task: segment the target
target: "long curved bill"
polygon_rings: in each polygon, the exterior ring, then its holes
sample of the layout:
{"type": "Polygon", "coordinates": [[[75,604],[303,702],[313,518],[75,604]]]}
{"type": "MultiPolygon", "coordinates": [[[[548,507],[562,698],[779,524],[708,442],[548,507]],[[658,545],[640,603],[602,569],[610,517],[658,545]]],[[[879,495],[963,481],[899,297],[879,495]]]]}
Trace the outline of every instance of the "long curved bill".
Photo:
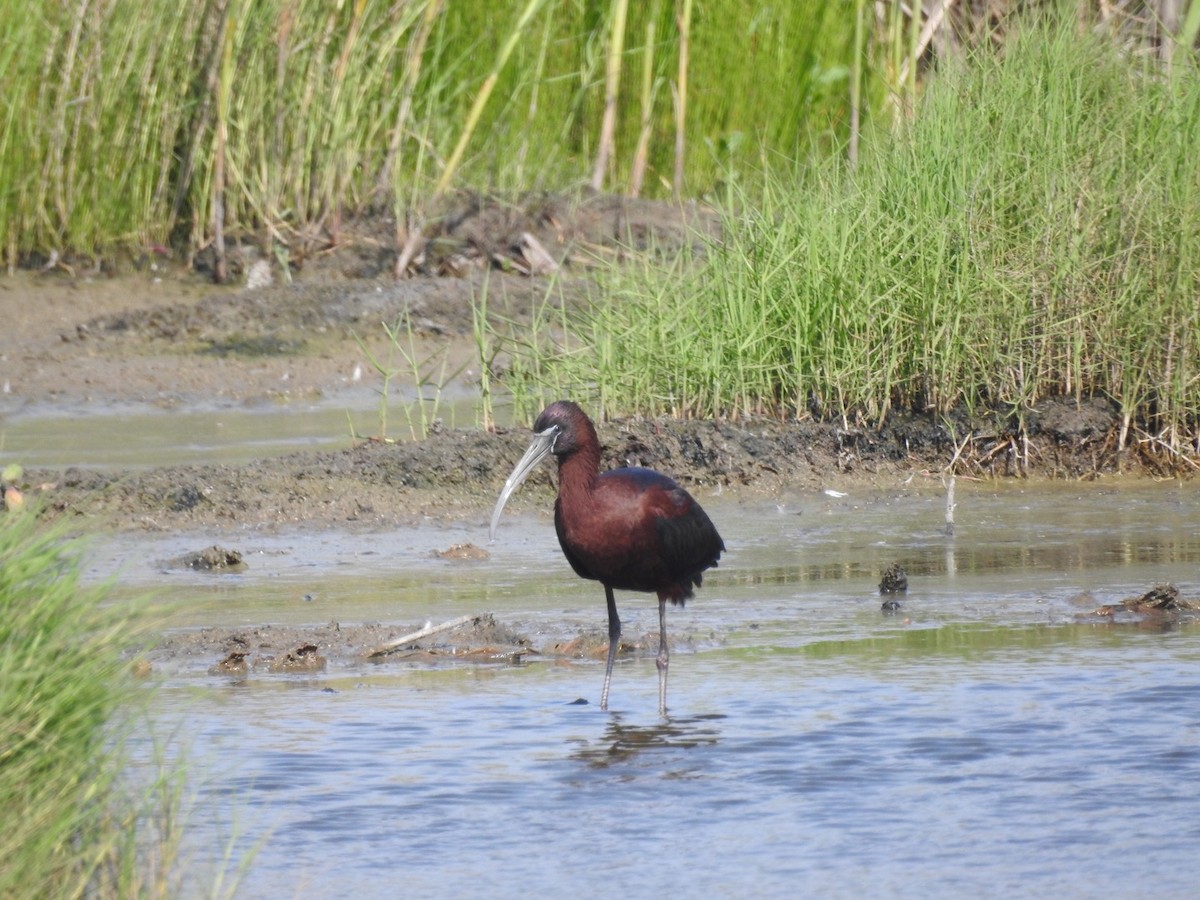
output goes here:
{"type": "Polygon", "coordinates": [[[552,452],[559,429],[555,426],[536,434],[526,451],[506,481],[493,512],[488,539],[493,541],[504,506],[510,497],[536,466],[548,455],[552,452]]]}

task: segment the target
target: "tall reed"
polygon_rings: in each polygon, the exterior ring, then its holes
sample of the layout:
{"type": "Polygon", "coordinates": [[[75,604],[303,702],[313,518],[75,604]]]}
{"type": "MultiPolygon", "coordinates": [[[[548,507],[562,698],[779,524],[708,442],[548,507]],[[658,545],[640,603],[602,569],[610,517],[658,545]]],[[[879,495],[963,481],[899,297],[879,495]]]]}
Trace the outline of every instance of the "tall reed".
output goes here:
{"type": "Polygon", "coordinates": [[[339,239],[342,217],[376,207],[404,210],[432,193],[464,185],[501,190],[542,189],[580,182],[595,165],[600,143],[608,146],[603,176],[609,185],[629,183],[636,165],[642,192],[663,195],[686,179],[690,191],[704,193],[762,146],[790,157],[807,141],[810,114],[836,128],[845,99],[838,81],[847,47],[834,6],[811,0],[761,8],[748,18],[740,0],[711,0],[680,26],[673,3],[552,4],[528,0],[505,12],[482,0],[354,0],[342,4],[314,0],[143,0],[94,0],[43,6],[32,16],[20,0],[0,0],[7,31],[0,53],[0,250],[8,266],[37,254],[85,254],[173,243],[191,252],[224,233],[231,237],[251,233],[276,244],[339,239]],[[667,103],[651,104],[637,83],[680,86],[681,53],[686,64],[685,151],[676,161],[676,118],[667,103]]]}

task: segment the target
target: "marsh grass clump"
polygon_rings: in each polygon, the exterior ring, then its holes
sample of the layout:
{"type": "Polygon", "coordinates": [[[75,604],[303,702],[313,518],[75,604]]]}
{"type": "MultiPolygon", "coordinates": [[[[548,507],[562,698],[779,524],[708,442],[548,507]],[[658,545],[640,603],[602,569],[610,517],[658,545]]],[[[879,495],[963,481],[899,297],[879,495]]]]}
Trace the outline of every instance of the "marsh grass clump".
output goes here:
{"type": "Polygon", "coordinates": [[[449,348],[443,347],[423,356],[418,347],[411,314],[405,312],[394,324],[382,323],[382,329],[387,338],[386,353],[381,355],[373,351],[366,341],[355,333],[354,338],[369,365],[380,380],[377,414],[378,434],[368,436],[357,433],[351,422],[351,435],[354,440],[375,440],[385,443],[393,443],[394,437],[388,434],[388,420],[393,401],[393,383],[400,378],[413,392],[413,399],[402,403],[401,410],[407,426],[410,440],[417,441],[428,437],[438,421],[444,389],[466,368],[465,362],[450,370],[449,348]]]}
{"type": "Polygon", "coordinates": [[[1194,68],[1178,67],[1168,74],[1153,58],[1131,54],[1104,37],[1079,33],[1074,22],[1041,21],[1010,35],[1002,51],[984,50],[933,78],[907,124],[868,136],[854,169],[834,157],[802,168],[765,164],[760,194],[731,193],[722,241],[710,243],[704,261],[624,271],[585,309],[522,345],[530,352],[511,369],[516,397],[557,392],[588,398],[606,415],[641,413],[714,417],[797,416],[878,425],[895,409],[941,416],[955,410],[998,413],[1018,431],[1034,404],[1047,397],[1109,397],[1121,410],[1123,447],[1135,432],[1174,451],[1197,438],[1200,408],[1200,173],[1191,149],[1200,144],[1200,81],[1194,68]]]}
{"type": "Polygon", "coordinates": [[[123,777],[122,722],[132,709],[133,677],[127,651],[137,630],[131,617],[105,603],[105,589],[81,586],[78,547],[64,542],[61,530],[41,526],[32,511],[0,515],[0,805],[4,826],[0,831],[0,896],[117,897],[165,894],[177,833],[170,814],[178,795],[162,780],[145,788],[131,789],[123,777]]]}

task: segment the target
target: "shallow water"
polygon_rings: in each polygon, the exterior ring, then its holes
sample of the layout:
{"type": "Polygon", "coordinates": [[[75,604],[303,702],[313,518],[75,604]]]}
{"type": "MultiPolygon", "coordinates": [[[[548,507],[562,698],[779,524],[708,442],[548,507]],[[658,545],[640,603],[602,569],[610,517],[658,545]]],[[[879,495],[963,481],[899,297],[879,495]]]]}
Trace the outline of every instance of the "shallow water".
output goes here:
{"type": "MultiPolygon", "coordinates": [[[[634,660],[617,666],[610,712],[597,709],[602,662],[539,662],[518,665],[339,664],[323,675],[218,679],[183,670],[167,673],[155,700],[156,735],[188,755],[193,781],[185,897],[207,894],[225,855],[251,860],[236,897],[335,895],[469,896],[547,892],[553,895],[894,896],[1194,896],[1200,865],[1200,627],[1114,626],[1086,614],[1168,580],[1192,598],[1200,594],[1200,510],[1194,485],[982,487],[959,483],[956,536],[943,536],[941,487],[928,481],[887,494],[836,499],[813,491],[767,504],[703,498],[731,550],[689,607],[668,614],[678,645],[672,657],[668,719],[658,718],[654,661],[634,660]],[[882,615],[876,586],[881,568],[899,560],[911,582],[900,615],[882,615]]],[[[571,576],[545,518],[505,517],[491,561],[460,565],[428,558],[428,548],[487,538],[485,522],[374,536],[242,536],[239,546],[253,562],[246,574],[213,579],[132,562],[141,553],[169,556],[185,537],[98,546],[92,572],[123,568],[122,583],[135,591],[157,582],[188,609],[180,624],[231,622],[425,621],[485,610],[535,636],[603,625],[603,592],[571,576]]],[[[627,634],[642,634],[658,624],[651,599],[618,596],[627,634]]]]}
{"type": "MultiPolygon", "coordinates": [[[[299,451],[333,451],[351,446],[355,434],[410,440],[420,437],[427,423],[440,418],[447,428],[473,427],[481,420],[477,389],[450,385],[438,399],[418,401],[414,388],[393,385],[386,420],[381,422],[378,392],[366,386],[343,390],[323,398],[244,402],[222,399],[175,408],[147,409],[144,404],[91,403],[78,405],[51,404],[33,405],[0,417],[0,447],[3,457],[30,467],[62,468],[127,469],[190,464],[243,464],[299,451]],[[86,428],[87,441],[79,441],[80,428],[86,428]]],[[[506,397],[497,397],[492,410],[496,422],[508,424],[512,409],[506,397]]]]}

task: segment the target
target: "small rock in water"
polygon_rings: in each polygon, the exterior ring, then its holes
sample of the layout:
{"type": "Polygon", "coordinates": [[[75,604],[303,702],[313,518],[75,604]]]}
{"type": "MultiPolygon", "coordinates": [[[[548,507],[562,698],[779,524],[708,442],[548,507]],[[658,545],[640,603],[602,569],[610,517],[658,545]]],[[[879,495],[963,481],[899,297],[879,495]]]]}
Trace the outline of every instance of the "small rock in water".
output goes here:
{"type": "Polygon", "coordinates": [[[319,654],[319,649],[316,644],[306,643],[289,652],[282,657],[277,657],[269,661],[267,667],[269,671],[275,673],[284,672],[323,671],[326,667],[327,661],[325,657],[319,654]]]}
{"type": "Polygon", "coordinates": [[[244,675],[248,673],[249,667],[247,660],[248,652],[231,651],[221,660],[209,669],[209,674],[216,675],[244,675]]]}
{"type": "Polygon", "coordinates": [[[246,280],[246,287],[249,291],[271,286],[273,279],[270,263],[263,259],[259,259],[250,265],[247,271],[246,280]]]}
{"type": "Polygon", "coordinates": [[[242,555],[238,550],[227,550],[215,544],[204,550],[178,558],[175,562],[184,567],[202,571],[215,571],[238,572],[246,568],[242,555]]]}
{"type": "Polygon", "coordinates": [[[458,560],[485,560],[491,557],[489,552],[471,543],[456,544],[445,550],[434,550],[431,555],[438,558],[458,560]]]}
{"type": "Polygon", "coordinates": [[[908,580],[906,571],[900,564],[896,563],[884,570],[879,587],[879,593],[884,594],[901,593],[906,592],[908,585],[908,580]]]}

